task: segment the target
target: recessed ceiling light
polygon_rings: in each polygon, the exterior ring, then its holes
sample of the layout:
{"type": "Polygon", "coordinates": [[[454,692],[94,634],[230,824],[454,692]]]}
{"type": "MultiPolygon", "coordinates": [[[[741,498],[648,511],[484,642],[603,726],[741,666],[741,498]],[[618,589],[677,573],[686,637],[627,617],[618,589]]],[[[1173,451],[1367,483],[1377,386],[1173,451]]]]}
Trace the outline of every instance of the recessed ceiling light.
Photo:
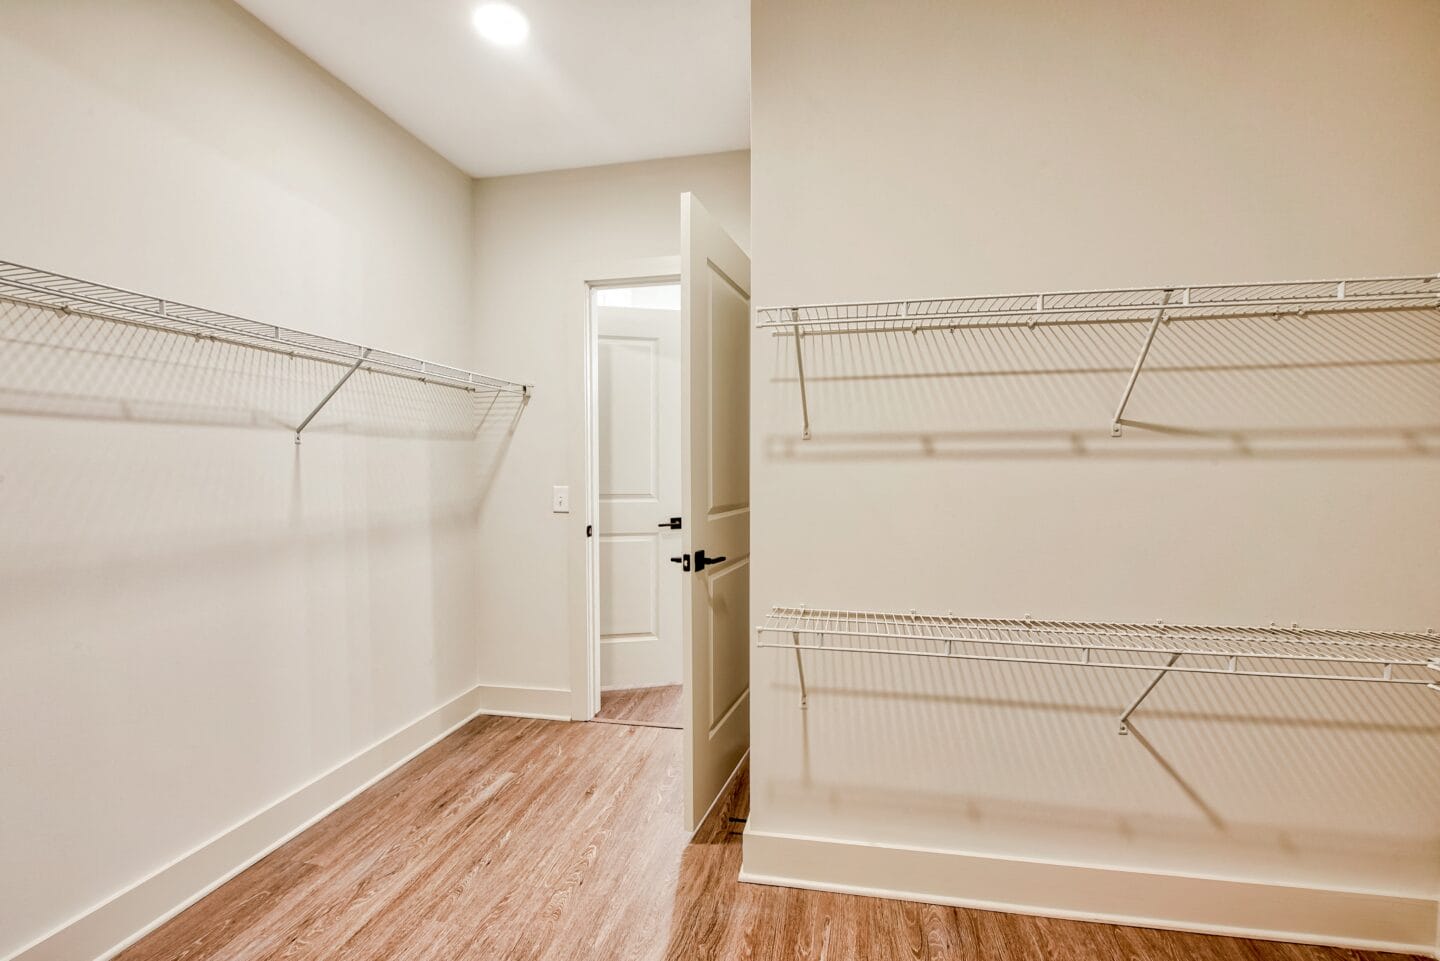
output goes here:
{"type": "Polygon", "coordinates": [[[508,3],[489,2],[481,5],[473,12],[472,21],[475,28],[483,38],[496,45],[510,47],[517,46],[525,41],[529,33],[529,23],[524,14],[508,3]]]}

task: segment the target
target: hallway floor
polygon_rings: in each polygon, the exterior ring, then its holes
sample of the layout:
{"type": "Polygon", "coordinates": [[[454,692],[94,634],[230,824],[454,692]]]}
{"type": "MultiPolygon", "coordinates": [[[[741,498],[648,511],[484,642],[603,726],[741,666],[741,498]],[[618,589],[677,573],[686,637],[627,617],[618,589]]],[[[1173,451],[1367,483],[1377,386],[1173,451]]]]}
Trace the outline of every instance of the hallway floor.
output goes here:
{"type": "Polygon", "coordinates": [[[601,708],[594,720],[604,722],[637,724],[647,726],[679,729],[683,727],[682,708],[683,685],[676,685],[604,691],[601,696],[601,708]]]}
{"type": "Polygon", "coordinates": [[[662,728],[479,717],[117,956],[122,961],[319,961],[430,961],[702,959],[965,959],[969,961],[1114,961],[1398,961],[1398,956],[1038,918],[738,883],[741,830],[749,796],[743,776],[691,843],[681,828],[681,733],[662,728]]]}

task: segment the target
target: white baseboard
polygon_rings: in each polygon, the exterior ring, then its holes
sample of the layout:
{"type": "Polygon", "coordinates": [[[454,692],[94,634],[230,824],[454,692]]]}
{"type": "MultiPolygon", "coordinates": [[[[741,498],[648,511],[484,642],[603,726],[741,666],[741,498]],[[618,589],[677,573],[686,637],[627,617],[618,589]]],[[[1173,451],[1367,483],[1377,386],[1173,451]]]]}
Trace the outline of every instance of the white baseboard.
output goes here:
{"type": "Polygon", "coordinates": [[[520,717],[555,720],[571,720],[571,691],[567,689],[482,685],[476,688],[481,706],[479,713],[491,715],[520,717]]]}
{"type": "Polygon", "coordinates": [[[741,881],[1061,918],[1436,957],[1440,907],[1434,899],[1137,871],[761,832],[746,826],[741,881]]]}
{"type": "Polygon", "coordinates": [[[331,769],[309,783],[6,958],[4,961],[74,961],[109,958],[224,883],[477,715],[490,714],[569,720],[569,690],[505,687],[478,685],[331,769]]]}

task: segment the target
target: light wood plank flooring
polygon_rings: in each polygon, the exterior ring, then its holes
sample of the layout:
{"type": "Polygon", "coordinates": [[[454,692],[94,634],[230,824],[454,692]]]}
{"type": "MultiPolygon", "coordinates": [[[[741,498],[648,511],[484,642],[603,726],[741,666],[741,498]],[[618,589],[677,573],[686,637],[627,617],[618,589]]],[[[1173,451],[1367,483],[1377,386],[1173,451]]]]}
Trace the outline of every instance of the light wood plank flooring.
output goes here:
{"type": "Polygon", "coordinates": [[[739,884],[740,830],[749,799],[743,777],[691,844],[680,827],[680,732],[619,724],[576,724],[505,718],[478,718],[118,956],[124,961],[254,961],[322,959],[409,961],[732,959],[1047,961],[1379,961],[1399,956],[1183,934],[739,884]]]}
{"type": "Polygon", "coordinates": [[[659,727],[681,728],[683,724],[681,712],[683,687],[678,685],[607,691],[601,693],[601,708],[594,720],[618,723],[628,723],[659,727]]]}

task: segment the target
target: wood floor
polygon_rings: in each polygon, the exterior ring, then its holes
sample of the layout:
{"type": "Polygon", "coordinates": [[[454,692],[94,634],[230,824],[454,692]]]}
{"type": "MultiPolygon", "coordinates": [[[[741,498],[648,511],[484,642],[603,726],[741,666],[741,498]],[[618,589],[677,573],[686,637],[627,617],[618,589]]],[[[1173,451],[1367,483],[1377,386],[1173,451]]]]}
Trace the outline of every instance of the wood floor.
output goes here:
{"type": "Polygon", "coordinates": [[[478,718],[118,956],[123,961],[238,961],[328,959],[395,961],[726,959],[1046,961],[1395,961],[1399,956],[1156,931],[739,884],[740,832],[749,797],[743,777],[690,844],[680,826],[680,732],[643,726],[478,718]]]}
{"type": "Polygon", "coordinates": [[[663,686],[601,692],[601,709],[594,720],[680,729],[683,725],[682,710],[682,685],[663,686]]]}

